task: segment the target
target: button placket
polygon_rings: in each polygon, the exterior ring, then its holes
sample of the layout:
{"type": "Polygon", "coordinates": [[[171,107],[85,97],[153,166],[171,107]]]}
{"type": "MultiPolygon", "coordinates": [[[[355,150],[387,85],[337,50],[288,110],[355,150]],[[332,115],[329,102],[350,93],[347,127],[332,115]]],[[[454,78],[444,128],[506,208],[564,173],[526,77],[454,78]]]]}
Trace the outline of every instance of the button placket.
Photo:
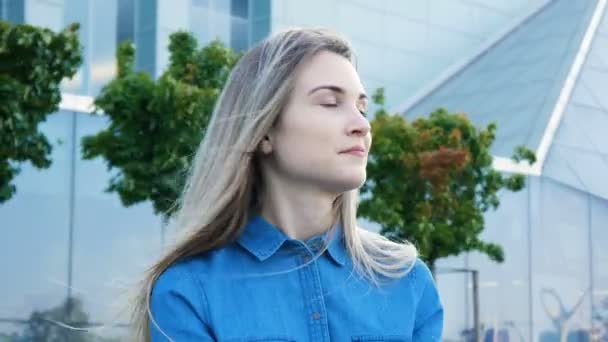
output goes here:
{"type": "Polygon", "coordinates": [[[304,246],[304,251],[301,251],[299,259],[304,263],[309,263],[309,264],[299,269],[300,276],[305,293],[305,297],[307,302],[306,306],[307,310],[310,333],[310,340],[315,341],[324,342],[329,341],[329,329],[327,321],[325,305],[323,295],[323,291],[319,273],[319,264],[315,262],[310,263],[313,257],[316,257],[316,253],[312,251],[312,243],[304,246]]]}
{"type": "Polygon", "coordinates": [[[315,263],[306,268],[310,273],[311,281],[313,289],[312,307],[313,309],[312,317],[312,322],[315,332],[319,341],[329,341],[329,329],[326,312],[324,293],[320,277],[319,265],[315,263]]]}

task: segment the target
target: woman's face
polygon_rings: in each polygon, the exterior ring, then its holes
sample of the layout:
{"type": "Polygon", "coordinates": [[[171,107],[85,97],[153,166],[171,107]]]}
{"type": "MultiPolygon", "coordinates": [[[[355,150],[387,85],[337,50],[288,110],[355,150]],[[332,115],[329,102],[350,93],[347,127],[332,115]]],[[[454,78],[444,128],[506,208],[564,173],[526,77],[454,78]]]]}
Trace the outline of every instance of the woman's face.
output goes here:
{"type": "Polygon", "coordinates": [[[269,135],[272,148],[272,162],[274,170],[284,178],[302,185],[316,187],[321,190],[337,194],[360,187],[365,182],[367,158],[371,142],[370,125],[364,114],[367,110],[368,100],[358,75],[350,61],[335,53],[324,51],[319,53],[298,68],[296,76],[295,86],[289,100],[276,125],[269,135]]]}

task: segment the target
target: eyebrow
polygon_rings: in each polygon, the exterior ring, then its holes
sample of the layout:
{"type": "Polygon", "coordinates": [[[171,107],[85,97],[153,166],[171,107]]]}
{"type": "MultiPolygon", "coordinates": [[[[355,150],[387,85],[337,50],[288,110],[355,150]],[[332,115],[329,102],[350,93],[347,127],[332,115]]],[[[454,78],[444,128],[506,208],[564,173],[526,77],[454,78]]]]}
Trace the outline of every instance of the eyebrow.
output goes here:
{"type": "MultiPolygon", "coordinates": [[[[310,95],[319,90],[326,89],[330,90],[337,93],[344,94],[347,92],[342,88],[338,86],[332,85],[322,85],[316,87],[309,91],[308,95],[310,95]]],[[[359,95],[359,99],[368,99],[368,96],[364,93],[360,93],[359,95]]]]}

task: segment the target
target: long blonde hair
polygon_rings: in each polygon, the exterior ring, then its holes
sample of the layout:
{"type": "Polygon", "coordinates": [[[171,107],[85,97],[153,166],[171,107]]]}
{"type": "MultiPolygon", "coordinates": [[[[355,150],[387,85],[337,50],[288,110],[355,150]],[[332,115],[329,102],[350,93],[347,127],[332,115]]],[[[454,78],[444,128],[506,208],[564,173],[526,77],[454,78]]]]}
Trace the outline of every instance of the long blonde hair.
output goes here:
{"type": "MultiPolygon", "coordinates": [[[[324,29],[291,29],[273,35],[260,43],[245,54],[234,67],[216,104],[206,133],[193,160],[190,174],[179,203],[179,208],[171,221],[183,234],[174,247],[148,270],[138,290],[132,313],[132,329],[134,341],[150,341],[150,296],[154,283],[167,268],[184,258],[207,252],[235,241],[251,215],[260,207],[260,195],[263,190],[256,153],[257,147],[279,116],[294,85],[295,70],[301,63],[321,51],[330,51],[353,61],[353,55],[349,43],[334,33],[324,29]]],[[[345,242],[355,268],[359,273],[377,284],[380,277],[397,278],[409,272],[417,256],[416,248],[408,243],[400,244],[392,242],[377,234],[358,228],[356,218],[358,189],[342,193],[335,202],[336,214],[343,228],[345,242]]]]}

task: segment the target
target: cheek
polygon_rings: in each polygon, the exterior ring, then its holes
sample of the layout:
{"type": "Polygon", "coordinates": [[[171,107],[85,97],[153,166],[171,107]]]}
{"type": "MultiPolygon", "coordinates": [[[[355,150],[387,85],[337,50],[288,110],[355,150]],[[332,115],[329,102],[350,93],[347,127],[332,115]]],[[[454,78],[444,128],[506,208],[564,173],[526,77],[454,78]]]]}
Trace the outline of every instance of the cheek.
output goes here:
{"type": "Polygon", "coordinates": [[[327,163],[331,162],[336,153],[336,137],[338,136],[337,125],[327,120],[319,120],[312,115],[308,115],[306,120],[293,120],[284,124],[281,128],[281,132],[278,136],[276,150],[278,156],[281,161],[294,167],[307,169],[320,167],[327,163]]]}

